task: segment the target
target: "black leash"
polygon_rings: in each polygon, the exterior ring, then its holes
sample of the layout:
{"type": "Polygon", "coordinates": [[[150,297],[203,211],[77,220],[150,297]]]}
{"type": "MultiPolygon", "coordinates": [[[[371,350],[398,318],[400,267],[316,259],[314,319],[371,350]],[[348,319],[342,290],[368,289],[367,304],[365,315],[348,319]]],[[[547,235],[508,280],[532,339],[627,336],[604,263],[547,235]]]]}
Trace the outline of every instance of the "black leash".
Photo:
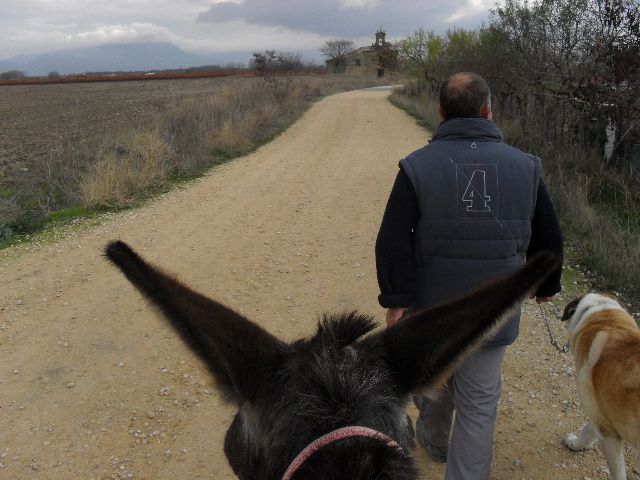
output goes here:
{"type": "Polygon", "coordinates": [[[560,347],[560,346],[554,337],[552,333],[549,320],[547,315],[542,305],[543,304],[538,304],[544,323],[550,342],[559,352],[564,354],[569,351],[569,346],[568,341],[564,346],[560,347]]]}

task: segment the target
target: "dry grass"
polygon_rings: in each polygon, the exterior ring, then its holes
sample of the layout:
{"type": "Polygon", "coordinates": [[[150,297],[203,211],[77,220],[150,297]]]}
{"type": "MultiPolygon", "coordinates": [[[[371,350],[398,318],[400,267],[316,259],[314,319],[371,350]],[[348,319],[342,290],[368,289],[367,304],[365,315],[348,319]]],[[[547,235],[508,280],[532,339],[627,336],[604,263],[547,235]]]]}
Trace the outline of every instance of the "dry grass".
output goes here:
{"type": "Polygon", "coordinates": [[[437,113],[437,102],[432,97],[426,96],[414,96],[409,84],[400,88],[396,88],[390,97],[390,101],[396,106],[406,111],[417,119],[419,124],[429,130],[434,130],[438,127],[439,119],[437,113]]]}
{"type": "Polygon", "coordinates": [[[595,166],[600,164],[600,156],[594,152],[567,149],[556,149],[548,148],[541,154],[546,163],[545,177],[559,213],[566,239],[581,251],[581,262],[597,275],[598,288],[623,292],[636,301],[640,301],[640,208],[638,204],[637,174],[630,173],[626,175],[622,172],[614,170],[605,171],[595,166]]]}
{"type": "Polygon", "coordinates": [[[165,179],[173,170],[171,147],[157,132],[142,132],[134,135],[127,148],[114,151],[105,152],[97,162],[90,167],[80,182],[81,197],[85,205],[97,205],[105,207],[118,207],[127,205],[136,192],[148,190],[163,185],[165,179]]]}
{"type": "MultiPolygon", "coordinates": [[[[0,166],[0,248],[20,236],[39,230],[56,211],[58,217],[99,208],[119,208],[134,205],[154,192],[165,190],[178,178],[191,178],[218,163],[249,152],[272,138],[296,120],[312,101],[328,94],[381,84],[377,80],[359,77],[316,75],[220,80],[220,84],[203,83],[197,80],[181,80],[188,83],[163,84],[164,88],[140,90],[141,86],[133,82],[130,94],[117,83],[111,86],[34,86],[28,91],[15,87],[13,99],[19,104],[18,93],[35,96],[39,103],[82,94],[91,102],[96,87],[102,103],[91,111],[102,113],[104,104],[112,109],[93,124],[86,120],[87,112],[79,108],[65,111],[65,126],[58,135],[50,122],[44,124],[61,143],[46,141],[47,151],[28,160],[0,166]],[[113,110],[114,99],[109,96],[109,91],[120,101],[136,106],[125,110],[113,110]]],[[[7,152],[20,154],[21,148],[9,144],[7,152]]],[[[23,123],[33,126],[35,119],[25,116],[23,123]]],[[[12,140],[21,142],[19,135],[9,135],[12,140]]],[[[54,101],[50,108],[59,109],[54,101]]],[[[23,143],[33,144],[32,138],[23,143]]]]}
{"type": "Polygon", "coordinates": [[[185,170],[201,164],[203,154],[213,151],[237,154],[248,151],[265,136],[270,127],[278,123],[283,116],[289,119],[298,115],[304,108],[304,100],[296,89],[285,91],[285,87],[271,87],[267,84],[258,80],[238,88],[225,91],[213,97],[189,101],[175,105],[169,110],[160,128],[167,142],[171,145],[185,170]]]}
{"type": "Polygon", "coordinates": [[[126,206],[135,203],[141,192],[153,191],[166,186],[172,176],[191,176],[220,161],[247,153],[283,130],[302,114],[312,98],[361,85],[370,85],[371,81],[358,78],[329,80],[289,77],[281,78],[253,79],[238,87],[225,90],[211,97],[189,99],[173,104],[152,131],[137,133],[132,140],[102,156],[88,171],[81,181],[82,202],[87,206],[126,206]],[[124,154],[117,153],[124,150],[124,154]]]}

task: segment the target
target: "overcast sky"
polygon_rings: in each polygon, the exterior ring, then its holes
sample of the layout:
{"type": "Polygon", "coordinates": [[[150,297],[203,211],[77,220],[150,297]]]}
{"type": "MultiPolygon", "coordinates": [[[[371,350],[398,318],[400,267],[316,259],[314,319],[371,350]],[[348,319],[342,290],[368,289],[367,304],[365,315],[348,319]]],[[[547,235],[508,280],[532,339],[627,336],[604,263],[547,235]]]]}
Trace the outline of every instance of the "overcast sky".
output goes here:
{"type": "Polygon", "coordinates": [[[70,48],[108,44],[142,42],[170,42],[189,53],[208,53],[262,50],[266,48],[288,51],[315,51],[329,38],[349,38],[359,46],[372,43],[375,30],[383,26],[391,40],[403,38],[420,27],[441,32],[452,27],[474,28],[488,18],[488,12],[495,2],[489,0],[312,0],[0,0],[0,60],[21,54],[43,53],[70,48]]]}

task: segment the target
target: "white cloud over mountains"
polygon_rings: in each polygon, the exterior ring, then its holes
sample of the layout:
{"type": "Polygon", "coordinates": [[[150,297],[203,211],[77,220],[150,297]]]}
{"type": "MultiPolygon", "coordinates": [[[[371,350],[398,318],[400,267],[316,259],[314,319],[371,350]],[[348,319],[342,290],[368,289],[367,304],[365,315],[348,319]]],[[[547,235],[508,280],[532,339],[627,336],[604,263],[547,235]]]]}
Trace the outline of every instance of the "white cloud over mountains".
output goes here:
{"type": "Polygon", "coordinates": [[[109,0],[0,0],[0,59],[20,54],[31,54],[71,48],[121,43],[170,42],[187,51],[198,53],[259,50],[269,48],[293,51],[318,49],[327,39],[339,37],[352,39],[358,44],[369,43],[376,28],[383,27],[392,38],[401,38],[420,27],[442,31],[454,26],[477,26],[487,15],[493,0],[450,0],[446,3],[436,0],[254,0],[109,0]]]}
{"type": "MultiPolygon", "coordinates": [[[[198,16],[198,21],[216,23],[241,19],[252,25],[282,26],[295,30],[315,32],[324,35],[352,37],[370,34],[381,25],[390,32],[412,30],[420,26],[419,22],[432,23],[443,17],[444,10],[436,2],[407,0],[386,1],[348,0],[245,0],[241,3],[231,2],[221,2],[211,6],[208,10],[198,16]]],[[[464,3],[463,0],[451,0],[455,2],[464,3]]]]}

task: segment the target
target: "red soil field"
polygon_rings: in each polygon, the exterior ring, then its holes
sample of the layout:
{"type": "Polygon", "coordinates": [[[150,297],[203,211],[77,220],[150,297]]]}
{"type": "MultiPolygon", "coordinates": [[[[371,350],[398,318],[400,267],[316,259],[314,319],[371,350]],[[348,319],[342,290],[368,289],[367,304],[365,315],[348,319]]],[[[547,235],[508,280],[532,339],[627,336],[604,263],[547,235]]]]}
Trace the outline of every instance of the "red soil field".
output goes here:
{"type": "Polygon", "coordinates": [[[226,77],[232,76],[237,77],[251,77],[256,76],[256,72],[252,70],[245,71],[231,70],[216,70],[214,71],[202,71],[179,73],[174,72],[148,73],[120,74],[98,75],[77,75],[54,77],[38,77],[8,80],[0,80],[0,85],[28,85],[72,83],[111,82],[134,81],[159,80],[186,79],[226,77]]]}

